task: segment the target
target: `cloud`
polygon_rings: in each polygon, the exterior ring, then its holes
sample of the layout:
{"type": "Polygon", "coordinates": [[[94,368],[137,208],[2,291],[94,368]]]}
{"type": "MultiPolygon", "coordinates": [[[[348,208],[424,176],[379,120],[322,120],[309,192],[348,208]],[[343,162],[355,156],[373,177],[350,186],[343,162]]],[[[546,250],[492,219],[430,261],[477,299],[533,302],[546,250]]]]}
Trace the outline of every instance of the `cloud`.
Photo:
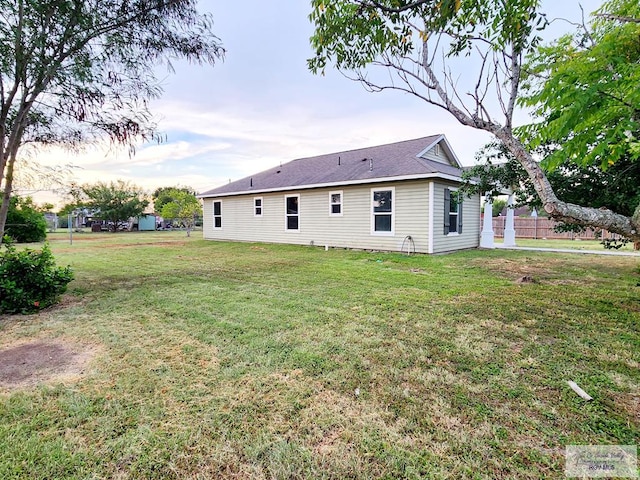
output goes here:
{"type": "Polygon", "coordinates": [[[170,129],[180,128],[198,135],[201,149],[192,151],[190,162],[198,159],[205,172],[207,165],[216,170],[223,168],[226,177],[236,179],[296,158],[381,144],[440,133],[451,134],[464,138],[465,142],[457,142],[449,136],[463,163],[472,164],[474,151],[488,140],[488,135],[457,125],[455,121],[427,115],[428,108],[398,109],[364,110],[332,114],[318,113],[314,106],[284,105],[277,111],[269,112],[251,111],[250,105],[240,105],[236,108],[202,112],[194,112],[189,105],[172,102],[162,106],[161,110],[170,110],[173,115],[165,117],[161,125],[166,128],[170,140],[175,133],[170,129]]]}
{"type": "Polygon", "coordinates": [[[128,180],[150,190],[160,186],[187,185],[201,191],[244,177],[282,163],[298,158],[393,142],[439,133],[446,133],[463,163],[472,164],[474,151],[487,140],[486,136],[459,126],[455,122],[427,115],[418,108],[399,110],[394,108],[330,113],[316,108],[312,102],[307,105],[283,105],[276,111],[261,111],[241,102],[233,108],[227,107],[210,111],[198,110],[198,106],[183,101],[172,100],[159,103],[156,110],[163,118],[160,126],[167,136],[167,143],[139,145],[134,156],[130,156],[126,150],[104,144],[91,147],[77,156],[60,149],[49,149],[38,154],[38,161],[48,165],[72,163],[80,167],[75,171],[76,181],[81,184],[102,181],[128,180]],[[459,142],[456,137],[465,138],[459,142]]]}

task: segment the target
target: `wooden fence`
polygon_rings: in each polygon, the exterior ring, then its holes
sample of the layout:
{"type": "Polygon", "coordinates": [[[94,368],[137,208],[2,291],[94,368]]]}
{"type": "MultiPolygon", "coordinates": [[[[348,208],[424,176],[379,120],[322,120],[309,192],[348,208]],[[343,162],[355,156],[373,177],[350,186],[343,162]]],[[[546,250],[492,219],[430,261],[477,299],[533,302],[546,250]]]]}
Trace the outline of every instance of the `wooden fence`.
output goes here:
{"type": "MultiPolygon", "coordinates": [[[[589,240],[605,238],[609,238],[615,236],[604,230],[596,230],[589,228],[582,233],[564,232],[557,232],[553,229],[557,222],[547,218],[517,217],[514,220],[514,226],[516,234],[516,238],[549,239],[576,239],[589,240]]],[[[503,237],[504,229],[504,225],[506,221],[506,216],[493,217],[494,237],[503,237]]]]}

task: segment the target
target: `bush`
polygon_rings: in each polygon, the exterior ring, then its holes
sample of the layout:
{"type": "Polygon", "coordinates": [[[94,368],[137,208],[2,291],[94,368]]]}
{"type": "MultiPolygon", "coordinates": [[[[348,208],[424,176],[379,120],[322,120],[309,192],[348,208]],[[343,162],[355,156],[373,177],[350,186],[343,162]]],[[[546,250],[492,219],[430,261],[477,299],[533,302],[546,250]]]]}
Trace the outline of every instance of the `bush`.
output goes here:
{"type": "Polygon", "coordinates": [[[499,216],[504,209],[507,205],[507,201],[503,199],[494,199],[492,206],[492,216],[495,217],[499,216]]]}
{"type": "Polygon", "coordinates": [[[32,199],[28,197],[23,199],[18,197],[14,197],[10,200],[10,204],[7,217],[5,233],[15,242],[22,243],[40,242],[45,240],[47,227],[46,221],[42,212],[37,211],[33,203],[32,199]]]}
{"type": "Polygon", "coordinates": [[[0,252],[0,313],[31,313],[57,303],[60,295],[66,291],[68,283],[73,279],[73,274],[69,267],[56,267],[55,262],[48,245],[43,246],[41,251],[27,249],[19,252],[13,244],[9,243],[5,247],[5,252],[0,252]]]}

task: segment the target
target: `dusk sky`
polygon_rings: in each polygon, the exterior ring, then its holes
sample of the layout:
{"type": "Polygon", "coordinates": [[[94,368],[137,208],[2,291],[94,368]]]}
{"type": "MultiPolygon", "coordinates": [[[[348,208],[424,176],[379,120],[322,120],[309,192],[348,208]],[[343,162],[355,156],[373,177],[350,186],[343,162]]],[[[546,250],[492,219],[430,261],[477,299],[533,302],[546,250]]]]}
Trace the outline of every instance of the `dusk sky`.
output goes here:
{"type": "MultiPolygon", "coordinates": [[[[176,74],[167,73],[163,81],[164,95],[151,106],[167,139],[166,143],[140,145],[133,159],[124,151],[119,153],[90,150],[78,155],[62,152],[41,153],[38,161],[49,165],[71,163],[78,166],[73,176],[78,183],[91,183],[121,179],[130,181],[150,191],[161,186],[183,185],[202,191],[297,158],[393,142],[441,133],[445,134],[463,165],[473,165],[475,152],[491,139],[489,135],[458,124],[449,114],[414,97],[397,92],[369,93],[363,87],[327,67],[326,76],[316,76],[308,71],[306,61],[312,53],[309,41],[313,29],[309,21],[310,2],[286,0],[233,2],[228,0],[202,0],[199,8],[212,12],[215,19],[214,29],[227,51],[225,59],[214,66],[194,66],[179,62],[175,63],[176,74]]],[[[542,2],[551,17],[560,16],[578,21],[581,13],[576,0],[548,1],[542,2]]],[[[598,7],[601,1],[580,1],[587,13],[598,7]]],[[[555,32],[573,29],[568,23],[555,24],[555,32]]],[[[35,199],[39,202],[56,200],[50,195],[38,194],[35,199]]]]}

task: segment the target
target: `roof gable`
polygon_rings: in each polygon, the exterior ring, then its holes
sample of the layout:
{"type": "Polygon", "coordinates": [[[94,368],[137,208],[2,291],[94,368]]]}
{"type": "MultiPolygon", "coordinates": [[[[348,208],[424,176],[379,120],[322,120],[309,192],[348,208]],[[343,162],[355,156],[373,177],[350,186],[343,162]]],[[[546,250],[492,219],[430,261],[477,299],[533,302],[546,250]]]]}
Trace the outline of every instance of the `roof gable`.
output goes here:
{"type": "Polygon", "coordinates": [[[425,147],[422,151],[417,154],[417,156],[426,159],[432,160],[449,165],[462,169],[462,165],[456,155],[451,146],[444,135],[440,135],[429,145],[425,147]]]}
{"type": "Polygon", "coordinates": [[[327,154],[295,160],[203,193],[199,197],[245,194],[334,185],[345,185],[377,182],[401,177],[424,178],[441,176],[458,180],[462,173],[459,162],[443,134],[383,145],[327,154]],[[443,152],[440,157],[433,154],[437,146],[443,152]]]}

